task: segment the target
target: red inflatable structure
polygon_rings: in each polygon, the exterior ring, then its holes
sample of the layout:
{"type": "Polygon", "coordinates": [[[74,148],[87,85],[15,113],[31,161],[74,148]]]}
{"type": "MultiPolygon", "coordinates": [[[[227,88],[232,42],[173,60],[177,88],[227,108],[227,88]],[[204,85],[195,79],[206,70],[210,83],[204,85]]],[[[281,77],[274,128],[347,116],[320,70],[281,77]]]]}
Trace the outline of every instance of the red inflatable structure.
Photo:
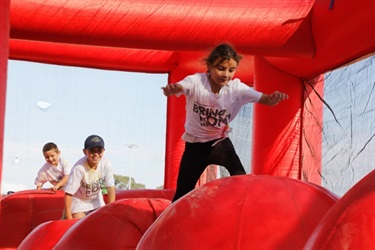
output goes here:
{"type": "Polygon", "coordinates": [[[139,243],[137,249],[141,250],[145,249],[281,249],[302,249],[310,235],[322,218],[336,202],[337,197],[319,186],[284,177],[245,175],[219,179],[206,184],[191,192],[168,207],[156,222],[152,224],[139,243]]]}
{"type": "MultiPolygon", "coordinates": [[[[44,249],[54,246],[66,232],[74,223],[66,223],[59,220],[62,218],[64,205],[64,191],[58,191],[56,192],[44,190],[26,190],[3,197],[0,201],[0,249],[14,249],[18,246],[24,249],[38,249],[45,244],[44,249]]],[[[146,189],[140,190],[117,190],[116,195],[116,200],[135,199],[146,199],[147,201],[155,199],[164,200],[156,204],[155,210],[163,210],[159,207],[170,203],[174,195],[174,190],[169,189],[156,190],[146,189]]],[[[151,203],[143,202],[143,207],[140,206],[142,212],[153,207],[151,203]]],[[[107,213],[106,207],[101,213],[107,213]]],[[[104,199],[107,203],[107,198],[105,194],[104,199]]]]}
{"type": "Polygon", "coordinates": [[[26,236],[34,229],[42,223],[52,220],[60,220],[63,214],[64,202],[63,197],[65,192],[61,191],[56,192],[41,190],[31,190],[27,191],[22,191],[2,198],[0,202],[0,248],[16,248],[26,236]]]}
{"type": "MultiPolygon", "coordinates": [[[[198,63],[207,52],[220,42],[230,42],[244,57],[236,76],[257,89],[268,92],[277,89],[290,95],[290,100],[272,109],[255,105],[254,117],[252,173],[277,175],[306,180],[319,184],[321,179],[318,175],[321,135],[314,125],[322,115],[321,105],[306,100],[316,98],[308,82],[320,82],[312,85],[321,95],[323,82],[312,80],[322,73],[374,52],[375,33],[370,29],[375,22],[373,11],[375,4],[372,0],[353,1],[301,0],[278,1],[274,0],[261,0],[245,1],[203,0],[193,3],[187,0],[170,1],[158,0],[136,2],[127,0],[84,0],[80,1],[6,0],[1,2],[2,24],[0,69],[3,73],[0,88],[5,90],[7,58],[13,59],[56,64],[128,71],[169,73],[169,82],[173,83],[192,73],[205,70],[205,66],[198,63]],[[312,127],[305,133],[300,132],[303,127],[312,127]],[[310,143],[309,147],[305,146],[306,136],[310,143]],[[315,118],[312,122],[311,113],[315,118]],[[272,122],[276,117],[278,122],[272,122]]],[[[183,148],[182,136],[184,119],[184,99],[172,97],[168,99],[166,138],[165,188],[175,188],[176,177],[183,148]]],[[[3,134],[5,91],[1,91],[0,106],[0,130],[3,134]]]]}
{"type": "Polygon", "coordinates": [[[80,220],[51,220],[41,224],[37,227],[31,232],[22,240],[21,244],[18,245],[17,249],[22,250],[27,250],[48,249],[52,249],[69,228],[80,220]]]}
{"type": "Polygon", "coordinates": [[[134,199],[121,199],[91,214],[83,220],[60,220],[44,223],[30,233],[22,242],[18,248],[27,250],[34,249],[123,249],[135,249],[143,234],[172,201],[158,198],[136,198],[134,199]],[[88,240],[93,238],[96,240],[88,240]]]}
{"type": "MultiPolygon", "coordinates": [[[[127,71],[169,74],[168,83],[174,83],[189,74],[206,70],[199,62],[217,43],[230,42],[244,58],[236,74],[242,81],[261,91],[270,92],[276,89],[288,93],[290,99],[271,109],[254,104],[251,174],[295,179],[320,185],[321,151],[322,132],[316,124],[322,123],[322,102],[317,100],[316,92],[322,97],[324,84],[322,76],[325,72],[358,59],[375,53],[375,33],[373,29],[375,22],[375,0],[349,0],[254,0],[250,1],[204,0],[197,1],[183,0],[149,0],[141,1],[119,0],[48,0],[1,0],[0,8],[0,182],[2,170],[4,125],[8,59],[64,65],[127,71]]],[[[0,248],[16,248],[28,232],[47,220],[59,220],[61,198],[50,206],[58,208],[51,217],[36,216],[35,206],[48,197],[36,198],[25,193],[2,198],[0,208],[0,248]],[[14,211],[22,210],[22,216],[16,220],[37,221],[19,235],[6,233],[7,228],[13,224],[6,220],[10,202],[15,202],[14,211]]],[[[184,146],[181,137],[183,131],[185,102],[183,98],[168,97],[167,106],[166,149],[164,188],[174,190],[180,159],[184,146]]],[[[361,190],[366,205],[372,196],[365,196],[374,189],[369,182],[370,187],[361,190]]],[[[306,232],[312,231],[319,218],[312,216],[313,222],[306,232]]],[[[373,224],[365,224],[361,230],[369,230],[373,224]]],[[[297,242],[299,247],[308,236],[307,232],[302,240],[297,242]]],[[[172,206],[176,209],[186,200],[172,206]]],[[[318,237],[314,245],[324,241],[318,237]]],[[[234,185],[232,193],[236,193],[238,186],[234,185]]],[[[287,198],[293,195],[284,190],[287,198]]],[[[295,207],[306,209],[305,204],[295,207]]],[[[325,204],[320,209],[329,210],[325,204]]],[[[136,197],[145,198],[140,192],[136,197]]],[[[352,198],[344,202],[356,202],[352,198]]],[[[312,190],[310,186],[301,190],[312,190]]],[[[268,185],[267,181],[258,186],[268,185]]],[[[355,217],[347,217],[350,222],[355,217]]],[[[246,194],[252,190],[244,189],[246,194]]],[[[335,226],[334,222],[325,222],[335,226]]],[[[307,218],[311,211],[306,211],[307,218]]]]}
{"type": "Polygon", "coordinates": [[[306,250],[333,249],[372,249],[375,245],[375,169],[360,181],[342,197],[322,219],[310,237],[305,247],[306,250]]]}
{"type": "Polygon", "coordinates": [[[58,250],[69,249],[130,249],[135,249],[139,241],[143,235],[164,210],[171,204],[171,200],[163,199],[136,198],[134,199],[122,199],[102,208],[78,223],[65,234],[55,246],[54,249],[58,250]],[[100,229],[101,227],[103,233],[98,234],[93,241],[88,241],[93,233],[93,228],[100,229]]]}

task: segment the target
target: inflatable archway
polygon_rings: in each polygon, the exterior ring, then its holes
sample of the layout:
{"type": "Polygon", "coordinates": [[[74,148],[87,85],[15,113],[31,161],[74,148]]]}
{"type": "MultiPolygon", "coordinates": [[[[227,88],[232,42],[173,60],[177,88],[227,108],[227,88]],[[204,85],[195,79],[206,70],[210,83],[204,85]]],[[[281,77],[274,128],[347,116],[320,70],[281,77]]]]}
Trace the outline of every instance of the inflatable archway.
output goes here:
{"type": "MultiPolygon", "coordinates": [[[[314,170],[319,169],[320,139],[319,132],[312,127],[308,134],[301,134],[301,128],[309,125],[309,114],[314,113],[315,119],[321,117],[321,105],[311,107],[305,100],[312,97],[311,86],[321,93],[323,83],[310,85],[306,82],[329,70],[375,51],[375,33],[370,30],[375,20],[373,13],[375,2],[370,0],[354,2],[350,0],[337,2],[333,1],[293,0],[286,1],[264,0],[230,2],[222,0],[204,0],[193,3],[187,0],[171,1],[162,0],[137,2],[125,0],[41,1],[6,0],[1,2],[0,9],[2,15],[0,39],[1,48],[0,115],[0,150],[3,144],[7,58],[46,63],[128,71],[169,73],[169,83],[176,82],[188,74],[205,70],[198,62],[213,47],[220,42],[230,42],[245,57],[236,77],[260,90],[268,92],[277,89],[290,93],[290,100],[270,110],[255,105],[253,146],[252,172],[258,174],[270,174],[308,180],[320,184],[320,178],[314,170]],[[305,137],[315,138],[309,146],[304,145],[305,137]],[[309,160],[313,153],[316,161],[309,160]],[[279,122],[274,127],[273,118],[279,122]]],[[[165,188],[174,188],[179,162],[184,147],[180,138],[183,131],[184,112],[173,112],[184,108],[184,100],[170,97],[168,101],[165,176],[165,188]]]]}
{"type": "MultiPolygon", "coordinates": [[[[139,72],[169,73],[169,83],[173,83],[192,73],[206,70],[198,62],[219,42],[230,42],[244,57],[236,76],[260,91],[270,92],[276,89],[286,92],[290,95],[289,101],[269,110],[255,104],[254,113],[252,173],[294,178],[319,184],[321,132],[313,123],[321,123],[322,111],[321,102],[307,102],[316,98],[315,91],[322,96],[323,82],[320,74],[375,52],[375,34],[373,30],[375,23],[375,0],[354,1],[350,0],[290,0],[284,1],[270,0],[237,1],[215,0],[149,0],[141,1],[119,0],[64,0],[28,0],[1,0],[0,6],[0,181],[2,169],[7,60],[11,59],[65,65],[139,72]],[[302,128],[307,128],[306,132],[302,134],[302,128]]],[[[176,112],[184,109],[184,100],[170,97],[167,105],[166,152],[164,188],[174,189],[183,144],[180,138],[183,132],[184,112],[176,112]]]]}

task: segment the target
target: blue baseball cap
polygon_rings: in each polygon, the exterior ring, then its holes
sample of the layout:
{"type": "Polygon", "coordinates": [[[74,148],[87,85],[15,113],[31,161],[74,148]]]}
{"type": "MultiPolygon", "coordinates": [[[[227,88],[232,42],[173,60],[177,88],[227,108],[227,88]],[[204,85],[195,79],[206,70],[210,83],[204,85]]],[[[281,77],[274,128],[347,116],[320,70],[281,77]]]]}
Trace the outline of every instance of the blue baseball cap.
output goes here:
{"type": "Polygon", "coordinates": [[[102,138],[100,136],[96,135],[90,135],[85,141],[84,145],[84,149],[90,149],[95,147],[99,147],[104,148],[104,142],[102,138]]]}

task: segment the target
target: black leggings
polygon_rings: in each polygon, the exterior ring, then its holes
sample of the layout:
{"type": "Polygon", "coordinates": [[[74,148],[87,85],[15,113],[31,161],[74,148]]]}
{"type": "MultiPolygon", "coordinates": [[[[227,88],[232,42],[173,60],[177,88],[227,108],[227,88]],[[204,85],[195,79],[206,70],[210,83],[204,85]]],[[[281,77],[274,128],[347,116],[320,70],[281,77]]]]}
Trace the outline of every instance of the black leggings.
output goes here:
{"type": "Polygon", "coordinates": [[[199,178],[206,168],[208,166],[212,164],[223,166],[228,170],[231,176],[236,175],[242,175],[246,173],[242,164],[237,154],[236,153],[233,145],[229,138],[227,138],[212,146],[217,140],[215,140],[203,143],[185,143],[185,149],[181,160],[177,183],[177,187],[175,195],[172,202],[194,189],[199,178]]]}

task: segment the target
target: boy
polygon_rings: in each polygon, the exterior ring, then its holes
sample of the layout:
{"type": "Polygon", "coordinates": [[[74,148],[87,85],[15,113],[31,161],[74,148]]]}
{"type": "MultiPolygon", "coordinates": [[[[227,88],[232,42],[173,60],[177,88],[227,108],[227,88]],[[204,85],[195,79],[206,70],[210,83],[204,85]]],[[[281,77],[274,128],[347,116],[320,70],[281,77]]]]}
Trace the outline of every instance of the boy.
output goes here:
{"type": "Polygon", "coordinates": [[[55,143],[50,142],[45,144],[42,150],[43,154],[45,158],[46,162],[39,171],[35,180],[35,184],[37,188],[37,190],[41,190],[44,183],[49,182],[53,185],[52,190],[56,191],[57,190],[63,189],[68,179],[69,174],[71,169],[70,165],[68,161],[64,160],[60,157],[60,151],[55,143]]]}
{"type": "Polygon", "coordinates": [[[105,158],[103,156],[105,149],[103,139],[97,135],[91,135],[85,140],[83,152],[85,156],[80,159],[73,167],[68,180],[65,190],[65,213],[66,219],[79,219],[84,217],[95,210],[105,205],[100,184],[104,183],[107,188],[108,196],[108,203],[115,201],[115,185],[113,171],[111,162],[105,158]]]}

